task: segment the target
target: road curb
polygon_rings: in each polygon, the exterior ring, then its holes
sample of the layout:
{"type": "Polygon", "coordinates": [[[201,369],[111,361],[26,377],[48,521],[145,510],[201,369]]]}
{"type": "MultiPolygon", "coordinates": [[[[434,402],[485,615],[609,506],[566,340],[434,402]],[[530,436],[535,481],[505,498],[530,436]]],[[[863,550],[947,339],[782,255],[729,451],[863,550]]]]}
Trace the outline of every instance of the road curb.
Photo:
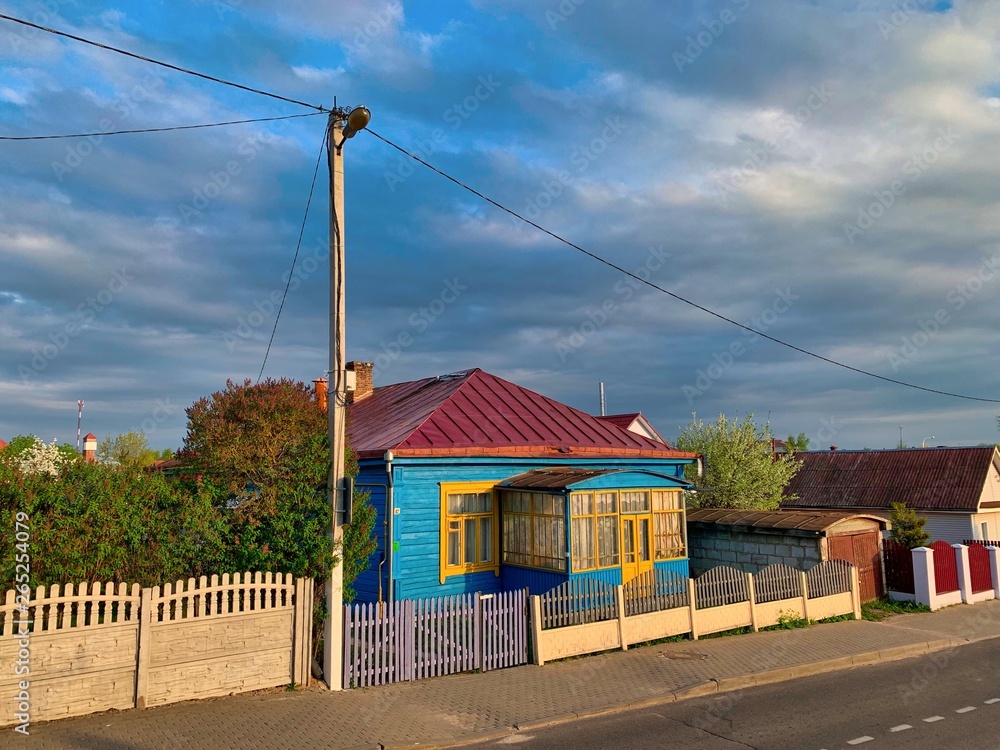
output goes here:
{"type": "Polygon", "coordinates": [[[385,750],[412,750],[418,748],[429,750],[457,747],[504,738],[516,734],[535,731],[583,719],[594,718],[693,699],[700,697],[782,682],[803,677],[910,658],[950,649],[971,642],[965,639],[942,638],[813,662],[759,672],[711,679],[643,699],[548,717],[503,728],[477,733],[460,738],[431,740],[424,742],[385,744],[380,746],[385,750]]]}

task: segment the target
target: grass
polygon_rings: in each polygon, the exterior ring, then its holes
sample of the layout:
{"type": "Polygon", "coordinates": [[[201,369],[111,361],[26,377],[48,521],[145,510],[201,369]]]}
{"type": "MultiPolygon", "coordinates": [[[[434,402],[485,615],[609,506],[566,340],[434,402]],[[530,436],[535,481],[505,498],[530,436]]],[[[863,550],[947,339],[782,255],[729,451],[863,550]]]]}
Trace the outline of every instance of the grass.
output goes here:
{"type": "Polygon", "coordinates": [[[862,620],[879,621],[896,614],[931,612],[928,606],[909,601],[894,601],[887,598],[882,598],[862,604],[862,620]]]}

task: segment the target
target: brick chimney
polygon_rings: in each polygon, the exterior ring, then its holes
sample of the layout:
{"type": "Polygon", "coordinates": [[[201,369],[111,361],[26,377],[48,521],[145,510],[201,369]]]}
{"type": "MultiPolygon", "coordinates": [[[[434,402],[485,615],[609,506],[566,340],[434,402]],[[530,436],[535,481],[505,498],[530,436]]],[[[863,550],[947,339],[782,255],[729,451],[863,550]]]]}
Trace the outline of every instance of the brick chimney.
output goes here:
{"type": "Polygon", "coordinates": [[[373,381],[373,363],[367,362],[352,361],[346,364],[346,370],[355,372],[355,387],[354,391],[347,394],[347,399],[348,403],[353,403],[360,400],[370,394],[374,390],[373,381]]]}
{"type": "Polygon", "coordinates": [[[328,383],[326,379],[323,378],[313,379],[315,399],[319,408],[323,413],[327,413],[328,403],[328,383]]]}
{"type": "Polygon", "coordinates": [[[85,437],[83,443],[83,457],[85,462],[96,462],[97,438],[93,433],[88,433],[85,437]]]}

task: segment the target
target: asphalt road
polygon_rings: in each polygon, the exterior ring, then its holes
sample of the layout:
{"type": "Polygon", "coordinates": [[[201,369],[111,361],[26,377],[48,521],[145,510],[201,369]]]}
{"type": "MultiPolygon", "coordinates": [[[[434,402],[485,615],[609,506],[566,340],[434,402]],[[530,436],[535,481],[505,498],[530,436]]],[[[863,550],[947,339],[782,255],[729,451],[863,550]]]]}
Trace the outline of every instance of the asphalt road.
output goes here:
{"type": "Polygon", "coordinates": [[[832,750],[838,748],[929,750],[1000,750],[1000,640],[990,640],[912,659],[822,675],[693,700],[572,722],[536,731],[517,733],[501,740],[470,746],[474,748],[516,747],[537,750],[588,750],[600,748],[729,750],[751,748],[755,750],[832,750]]]}

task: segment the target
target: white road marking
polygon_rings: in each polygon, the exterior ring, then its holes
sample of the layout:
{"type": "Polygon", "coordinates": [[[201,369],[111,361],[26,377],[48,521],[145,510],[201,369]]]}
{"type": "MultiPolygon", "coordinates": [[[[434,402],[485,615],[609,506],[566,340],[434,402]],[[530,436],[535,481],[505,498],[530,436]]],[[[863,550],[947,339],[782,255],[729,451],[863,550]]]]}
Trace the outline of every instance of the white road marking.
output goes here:
{"type": "Polygon", "coordinates": [[[956,710],[955,712],[959,714],[964,714],[976,710],[976,706],[967,706],[956,710]]]}
{"type": "Polygon", "coordinates": [[[851,740],[846,743],[849,745],[857,745],[873,740],[874,738],[870,736],[863,736],[851,740]]]}
{"type": "Polygon", "coordinates": [[[1000,698],[990,698],[992,699],[985,700],[984,703],[985,704],[989,705],[994,704],[1000,702],[1000,698]]]}
{"type": "Polygon", "coordinates": [[[908,730],[913,728],[912,725],[904,724],[890,728],[892,729],[888,730],[892,733],[908,730]]]}
{"type": "Polygon", "coordinates": [[[944,716],[934,716],[926,718],[922,720],[927,723],[931,723],[939,721],[944,720],[944,716]]]}

